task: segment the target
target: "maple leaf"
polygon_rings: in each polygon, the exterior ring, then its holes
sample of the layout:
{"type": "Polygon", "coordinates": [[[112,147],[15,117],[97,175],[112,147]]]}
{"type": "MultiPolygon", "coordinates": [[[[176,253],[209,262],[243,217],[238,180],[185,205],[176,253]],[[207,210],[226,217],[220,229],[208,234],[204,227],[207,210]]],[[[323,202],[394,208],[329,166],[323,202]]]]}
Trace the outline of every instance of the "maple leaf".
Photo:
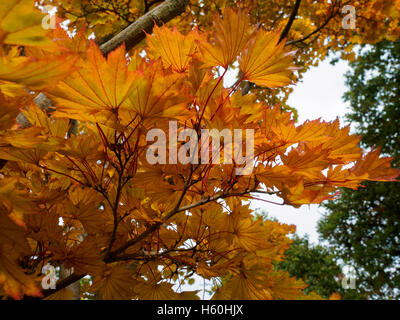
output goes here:
{"type": "Polygon", "coordinates": [[[332,199],[334,196],[329,193],[335,189],[331,187],[330,188],[325,186],[326,185],[318,186],[316,188],[305,186],[304,180],[300,180],[296,185],[292,186],[284,186],[281,191],[279,195],[281,197],[285,200],[285,204],[289,204],[295,206],[293,207],[298,207],[303,204],[321,203],[322,201],[332,199]]]}
{"type": "Polygon", "coordinates": [[[212,36],[212,41],[210,44],[205,40],[199,40],[200,49],[202,53],[202,57],[207,67],[219,65],[226,68],[233,62],[244,48],[252,35],[254,29],[250,25],[250,21],[248,13],[245,11],[235,11],[229,8],[224,8],[223,15],[223,19],[216,15],[214,19],[215,30],[212,36]]]}
{"type": "Polygon", "coordinates": [[[307,121],[300,126],[296,127],[293,120],[288,123],[282,121],[278,122],[272,127],[272,131],[276,134],[278,138],[287,143],[290,143],[302,141],[302,142],[317,141],[320,143],[326,139],[326,133],[327,129],[325,123],[321,123],[318,119],[313,121],[307,121]]]}
{"type": "Polygon", "coordinates": [[[71,118],[79,120],[90,121],[104,124],[114,128],[122,128],[118,123],[118,110],[125,101],[136,85],[135,81],[137,77],[136,73],[128,70],[128,64],[125,55],[125,48],[122,46],[110,53],[106,60],[100,50],[94,42],[92,42],[86,52],[86,59],[77,62],[78,71],[72,74],[54,88],[50,88],[46,91],[56,104],[57,110],[53,115],[58,117],[71,118]]]}
{"type": "Polygon", "coordinates": [[[272,293],[274,299],[281,300],[297,300],[302,293],[302,290],[309,286],[303,282],[298,280],[294,277],[290,277],[288,273],[280,271],[281,272],[274,272],[270,273],[267,280],[270,284],[270,290],[272,293]]]}
{"type": "Polygon", "coordinates": [[[4,205],[0,202],[0,240],[2,244],[10,245],[19,251],[25,252],[29,252],[29,247],[25,237],[26,231],[22,226],[18,225],[10,218],[4,205]]]}
{"type": "Polygon", "coordinates": [[[265,246],[265,239],[266,237],[265,232],[260,225],[261,221],[253,221],[249,218],[245,219],[240,219],[232,216],[233,220],[228,218],[230,230],[232,233],[231,239],[232,239],[234,247],[241,247],[250,252],[255,251],[265,246]]]}
{"type": "MultiPolygon", "coordinates": [[[[36,213],[39,207],[34,203],[31,195],[27,195],[23,190],[21,186],[21,179],[17,177],[7,177],[0,180],[0,200],[4,208],[2,206],[1,210],[5,210],[11,219],[19,225],[25,227],[25,225],[22,217],[25,214],[29,214],[36,213]]],[[[12,227],[6,221],[5,222],[5,226],[12,227]]],[[[15,229],[13,230],[11,227],[11,231],[17,231],[15,229]]]]}
{"type": "Polygon", "coordinates": [[[13,146],[18,148],[29,149],[38,145],[46,141],[46,137],[41,134],[42,128],[33,127],[23,130],[8,130],[5,132],[0,133],[0,146],[4,147],[13,146]]]}
{"type": "Polygon", "coordinates": [[[126,264],[119,264],[112,267],[107,268],[101,275],[96,277],[93,284],[91,288],[93,290],[98,290],[100,295],[102,299],[107,300],[122,300],[131,299],[134,295],[133,289],[138,282],[133,278],[133,272],[127,268],[126,264]]]}
{"type": "MultiPolygon", "coordinates": [[[[0,155],[1,159],[3,159],[13,161],[17,161],[22,162],[28,164],[28,163],[35,164],[39,164],[40,160],[47,154],[47,151],[38,149],[25,149],[17,148],[9,146],[7,147],[4,146],[0,148],[0,155]]],[[[44,141],[40,140],[39,143],[44,141]]]]}
{"type": "Polygon", "coordinates": [[[264,275],[266,270],[259,266],[253,266],[252,268],[248,269],[242,266],[238,274],[234,274],[232,278],[220,288],[216,291],[212,298],[214,300],[272,300],[273,298],[269,290],[263,288],[262,284],[264,275]]]}
{"type": "Polygon", "coordinates": [[[111,227],[112,220],[112,216],[108,216],[102,211],[97,209],[94,203],[89,203],[85,204],[81,202],[77,204],[73,205],[70,201],[64,204],[65,212],[70,214],[82,223],[85,232],[89,234],[95,234],[101,232],[105,230],[108,223],[111,227]]]}
{"type": "Polygon", "coordinates": [[[359,159],[362,154],[362,150],[358,145],[361,137],[357,135],[349,135],[350,129],[349,126],[339,129],[339,121],[337,118],[334,122],[329,125],[327,129],[326,134],[330,139],[326,140],[323,144],[323,149],[329,150],[329,158],[331,162],[338,163],[347,163],[359,159]]]}
{"type": "Polygon", "coordinates": [[[292,175],[289,170],[286,166],[273,166],[269,165],[264,168],[260,167],[256,168],[256,172],[255,173],[258,180],[265,184],[266,187],[272,189],[276,186],[278,189],[282,189],[284,185],[291,185],[296,184],[298,180],[296,176],[292,175]]]}
{"type": "Polygon", "coordinates": [[[196,273],[202,277],[206,279],[211,279],[212,277],[216,277],[221,275],[221,272],[219,272],[210,267],[203,262],[200,262],[196,269],[196,273]]]}
{"type": "Polygon", "coordinates": [[[293,52],[284,52],[285,41],[278,43],[280,35],[278,32],[267,32],[263,30],[259,30],[256,34],[254,38],[250,39],[249,43],[239,59],[240,69],[244,72],[243,80],[247,80],[261,86],[272,88],[284,86],[291,83],[290,75],[292,74],[292,69],[293,52]]]}
{"type": "Polygon", "coordinates": [[[236,270],[237,268],[238,261],[227,260],[227,261],[214,264],[210,266],[205,263],[206,262],[201,261],[198,265],[196,269],[196,273],[206,279],[210,279],[214,277],[219,277],[225,275],[227,272],[227,270],[236,270]]]}
{"type": "Polygon", "coordinates": [[[142,299],[147,300],[172,300],[179,299],[179,294],[172,290],[172,284],[164,282],[158,283],[152,283],[142,281],[134,287],[134,291],[138,293],[142,299]]]}
{"type": "Polygon", "coordinates": [[[196,52],[197,46],[195,41],[198,36],[194,30],[185,36],[178,31],[176,27],[172,30],[171,30],[165,26],[160,27],[156,26],[153,29],[153,36],[147,36],[146,40],[149,48],[148,47],[149,56],[153,58],[161,57],[165,69],[171,67],[176,72],[184,72],[188,70],[192,56],[196,52]]]}
{"type": "Polygon", "coordinates": [[[327,156],[327,152],[323,152],[321,146],[310,150],[306,145],[303,149],[300,144],[298,148],[294,148],[286,155],[281,155],[282,162],[289,170],[289,174],[293,174],[293,173],[301,175],[309,179],[323,179],[324,177],[321,172],[329,165],[329,161],[326,160],[327,156]]]}
{"type": "Polygon", "coordinates": [[[76,61],[75,55],[65,54],[59,56],[55,56],[51,58],[43,58],[39,60],[28,57],[20,56],[0,59],[0,90],[4,93],[11,96],[22,95],[24,87],[34,90],[42,89],[51,85],[53,85],[71,73],[74,69],[73,67],[76,61]]]}
{"type": "Polygon", "coordinates": [[[20,299],[24,293],[31,296],[41,297],[41,291],[36,285],[32,278],[31,278],[24,273],[23,269],[18,266],[16,262],[15,254],[12,253],[12,250],[6,250],[4,244],[0,244],[0,282],[4,287],[5,290],[9,295],[15,299],[20,299]]]}
{"type": "Polygon", "coordinates": [[[355,166],[350,171],[355,175],[359,177],[370,180],[375,181],[395,181],[395,178],[399,176],[400,170],[395,168],[391,168],[391,161],[394,159],[389,157],[383,158],[379,158],[380,152],[380,148],[376,149],[373,149],[357,162],[355,166]]]}
{"type": "Polygon", "coordinates": [[[262,103],[254,104],[255,96],[251,94],[242,95],[240,91],[236,91],[231,98],[232,108],[239,108],[239,116],[244,117],[240,121],[245,124],[249,124],[259,120],[261,118],[266,106],[262,103]]]}
{"type": "Polygon", "coordinates": [[[89,240],[89,237],[85,237],[84,241],[69,248],[65,244],[61,243],[51,243],[51,249],[55,254],[54,258],[58,260],[65,264],[65,268],[74,268],[76,273],[88,273],[94,275],[99,273],[104,265],[104,263],[101,258],[99,251],[93,241],[89,240]]]}
{"type": "Polygon", "coordinates": [[[169,75],[164,73],[159,63],[153,63],[144,71],[139,74],[136,80],[134,90],[130,93],[121,109],[120,115],[123,122],[127,124],[132,123],[132,119],[138,116],[145,121],[144,126],[147,124],[151,125],[160,118],[183,119],[190,114],[186,107],[189,99],[181,90],[183,86],[183,75],[179,74],[175,74],[169,75]]]}
{"type": "Polygon", "coordinates": [[[30,0],[11,0],[7,1],[2,1],[0,8],[0,45],[5,44],[36,46],[52,46],[52,42],[46,35],[47,31],[42,26],[42,20],[45,16],[40,13],[38,9],[34,7],[34,3],[30,0]]]}
{"type": "Polygon", "coordinates": [[[232,278],[220,288],[216,292],[212,298],[213,299],[251,300],[264,300],[283,299],[294,300],[302,295],[302,290],[307,286],[302,281],[298,281],[294,278],[290,278],[288,274],[284,272],[279,272],[273,271],[267,267],[268,265],[262,260],[253,259],[253,260],[244,259],[238,272],[233,274],[232,278]]]}

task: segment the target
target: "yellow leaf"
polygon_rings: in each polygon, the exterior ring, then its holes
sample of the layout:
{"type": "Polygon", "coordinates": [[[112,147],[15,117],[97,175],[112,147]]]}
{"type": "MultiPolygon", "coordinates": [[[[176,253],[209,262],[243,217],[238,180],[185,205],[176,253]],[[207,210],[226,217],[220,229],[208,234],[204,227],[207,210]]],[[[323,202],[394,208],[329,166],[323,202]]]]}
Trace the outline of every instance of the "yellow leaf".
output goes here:
{"type": "Polygon", "coordinates": [[[34,2],[30,0],[8,0],[0,2],[0,46],[3,43],[8,44],[32,46],[51,46],[52,44],[51,40],[46,37],[47,30],[42,27],[42,20],[44,16],[38,9],[34,7],[34,2]]]}
{"type": "Polygon", "coordinates": [[[243,80],[247,80],[261,86],[272,88],[281,87],[291,83],[290,75],[292,74],[291,66],[293,58],[293,53],[284,53],[284,40],[278,44],[280,34],[277,32],[267,32],[263,30],[259,30],[253,38],[249,42],[247,46],[239,60],[240,64],[240,69],[244,72],[243,80]]]}
{"type": "MultiPolygon", "coordinates": [[[[18,57],[0,59],[0,89],[6,94],[11,96],[18,95],[22,95],[24,87],[34,90],[41,89],[55,84],[73,71],[73,67],[76,60],[76,56],[65,54],[66,55],[56,56],[49,58],[43,58],[39,60],[34,60],[33,58],[23,57],[22,56],[18,57]]],[[[24,94],[29,94],[26,90],[24,94]]]]}
{"type": "Polygon", "coordinates": [[[138,116],[142,119],[153,122],[159,118],[183,118],[187,117],[188,113],[186,106],[189,99],[182,91],[184,77],[180,74],[174,74],[170,75],[164,74],[160,67],[160,64],[155,63],[150,66],[136,78],[135,87],[128,96],[126,101],[121,108],[120,115],[123,121],[128,124],[138,116]]]}
{"type": "Polygon", "coordinates": [[[15,299],[20,299],[23,294],[40,297],[41,295],[41,291],[36,285],[32,278],[31,278],[24,273],[23,269],[20,268],[16,262],[15,254],[10,250],[6,250],[2,242],[0,245],[0,285],[3,285],[6,292],[8,294],[15,299]]]}
{"type": "Polygon", "coordinates": [[[137,281],[134,280],[132,271],[126,268],[126,264],[120,264],[115,266],[107,268],[100,277],[96,277],[92,286],[93,290],[99,290],[100,295],[102,299],[107,300],[121,300],[132,299],[133,295],[134,295],[133,288],[137,281]]]}
{"type": "Polygon", "coordinates": [[[240,10],[236,12],[229,8],[225,8],[223,12],[223,19],[221,19],[216,15],[214,18],[215,30],[212,37],[211,43],[208,43],[206,39],[199,41],[200,48],[202,53],[202,57],[205,62],[205,66],[209,67],[218,65],[227,68],[237,57],[244,48],[249,40],[253,32],[253,29],[250,25],[250,16],[248,12],[240,10]]]}
{"type": "Polygon", "coordinates": [[[114,128],[120,128],[117,115],[119,109],[125,101],[132,90],[137,77],[136,73],[128,70],[124,46],[119,47],[108,55],[107,59],[104,58],[100,50],[93,41],[86,53],[87,59],[77,63],[79,70],[58,84],[55,88],[51,88],[46,91],[56,104],[56,109],[55,116],[74,119],[101,123],[114,128]]]}
{"type": "Polygon", "coordinates": [[[142,281],[134,287],[134,291],[138,294],[140,299],[145,300],[172,300],[179,299],[180,295],[171,289],[173,284],[164,282],[158,283],[160,284],[147,282],[142,281]]]}
{"type": "Polygon", "coordinates": [[[227,68],[237,57],[244,48],[249,40],[252,33],[253,33],[253,29],[250,25],[250,16],[248,12],[240,10],[236,12],[229,8],[225,8],[223,14],[223,19],[221,19],[216,15],[214,18],[215,30],[212,37],[211,43],[208,43],[206,39],[199,41],[200,49],[202,53],[202,57],[207,67],[218,65],[227,68]]]}
{"type": "Polygon", "coordinates": [[[171,67],[176,72],[183,72],[187,71],[192,56],[195,52],[197,47],[195,40],[197,34],[193,31],[185,36],[178,31],[176,27],[171,31],[170,29],[165,26],[159,27],[155,26],[153,30],[154,36],[147,36],[147,41],[150,51],[150,57],[155,58],[161,57],[165,69],[171,67]]]}

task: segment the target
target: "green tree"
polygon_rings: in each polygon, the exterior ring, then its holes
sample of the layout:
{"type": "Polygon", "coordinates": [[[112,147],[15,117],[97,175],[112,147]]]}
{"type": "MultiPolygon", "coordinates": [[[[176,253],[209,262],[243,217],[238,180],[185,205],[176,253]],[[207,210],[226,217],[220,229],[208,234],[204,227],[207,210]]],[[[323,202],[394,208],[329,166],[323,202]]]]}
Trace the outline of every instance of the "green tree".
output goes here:
{"type": "MultiPolygon", "coordinates": [[[[357,275],[357,288],[368,293],[369,298],[392,299],[400,299],[400,183],[387,184],[372,182],[366,182],[365,187],[358,190],[343,189],[340,197],[336,202],[331,201],[324,204],[326,211],[318,226],[321,237],[329,242],[330,246],[341,259],[355,268],[357,275]]],[[[394,157],[393,166],[398,167],[400,162],[400,129],[398,124],[400,117],[400,42],[390,42],[384,41],[372,46],[362,46],[358,60],[350,64],[351,70],[346,76],[346,83],[349,89],[344,96],[344,100],[350,103],[351,111],[345,116],[355,127],[357,133],[362,135],[361,146],[368,148],[379,146],[383,153],[394,157]]]]}
{"type": "Polygon", "coordinates": [[[288,272],[292,276],[302,279],[309,286],[303,291],[307,294],[314,292],[325,298],[329,298],[333,293],[339,293],[342,299],[365,299],[365,294],[353,289],[345,289],[341,286],[342,272],[342,268],[336,260],[334,252],[323,246],[310,243],[308,237],[303,237],[296,236],[293,242],[285,254],[284,260],[279,263],[278,268],[288,272]]]}

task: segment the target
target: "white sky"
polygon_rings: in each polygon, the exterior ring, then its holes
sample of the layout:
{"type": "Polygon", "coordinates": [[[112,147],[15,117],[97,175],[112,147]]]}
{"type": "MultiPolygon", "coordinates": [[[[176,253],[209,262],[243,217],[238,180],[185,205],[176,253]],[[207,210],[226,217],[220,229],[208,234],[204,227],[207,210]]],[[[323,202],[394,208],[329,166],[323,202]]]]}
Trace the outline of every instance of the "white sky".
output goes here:
{"type": "MultiPolygon", "coordinates": [[[[288,104],[298,110],[299,119],[299,123],[320,118],[323,120],[330,121],[335,120],[337,116],[341,121],[341,125],[345,124],[342,118],[347,111],[346,105],[342,100],[342,95],[346,91],[344,75],[349,68],[347,62],[340,61],[334,66],[330,65],[327,60],[318,66],[308,71],[301,82],[296,85],[289,99],[288,104]]],[[[318,236],[316,229],[317,222],[321,216],[323,209],[317,205],[303,206],[297,209],[290,206],[280,206],[259,201],[252,200],[251,205],[253,209],[263,210],[268,212],[269,216],[277,218],[279,222],[296,225],[297,233],[301,236],[308,234],[311,241],[317,242],[318,236]]],[[[278,197],[276,202],[281,202],[278,197]]]]}

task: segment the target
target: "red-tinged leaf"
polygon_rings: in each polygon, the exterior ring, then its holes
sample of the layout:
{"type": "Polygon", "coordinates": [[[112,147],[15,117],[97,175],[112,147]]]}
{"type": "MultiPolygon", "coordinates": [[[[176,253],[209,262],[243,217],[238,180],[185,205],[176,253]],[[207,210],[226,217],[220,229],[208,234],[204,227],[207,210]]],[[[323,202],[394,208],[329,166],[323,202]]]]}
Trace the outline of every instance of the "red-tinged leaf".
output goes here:
{"type": "Polygon", "coordinates": [[[204,40],[199,41],[200,49],[202,53],[202,57],[207,67],[220,65],[219,66],[226,68],[235,61],[237,57],[244,48],[252,35],[254,29],[250,25],[250,18],[248,12],[239,10],[240,11],[235,11],[229,8],[225,8],[223,12],[223,19],[216,15],[214,20],[215,30],[212,36],[211,44],[204,40]]]}
{"type": "Polygon", "coordinates": [[[391,168],[391,161],[394,159],[387,157],[383,158],[379,158],[380,152],[380,147],[366,154],[363,158],[358,161],[355,166],[351,169],[351,173],[358,177],[366,178],[364,180],[381,181],[395,181],[400,174],[400,170],[395,168],[391,168]]]}
{"type": "Polygon", "coordinates": [[[148,123],[152,123],[160,118],[173,118],[178,119],[187,117],[189,113],[186,106],[190,98],[182,92],[183,82],[183,75],[177,74],[167,75],[161,69],[159,64],[156,63],[147,68],[147,70],[137,76],[134,90],[130,93],[120,111],[120,115],[123,122],[128,124],[138,116],[143,120],[148,120],[148,123]]]}

